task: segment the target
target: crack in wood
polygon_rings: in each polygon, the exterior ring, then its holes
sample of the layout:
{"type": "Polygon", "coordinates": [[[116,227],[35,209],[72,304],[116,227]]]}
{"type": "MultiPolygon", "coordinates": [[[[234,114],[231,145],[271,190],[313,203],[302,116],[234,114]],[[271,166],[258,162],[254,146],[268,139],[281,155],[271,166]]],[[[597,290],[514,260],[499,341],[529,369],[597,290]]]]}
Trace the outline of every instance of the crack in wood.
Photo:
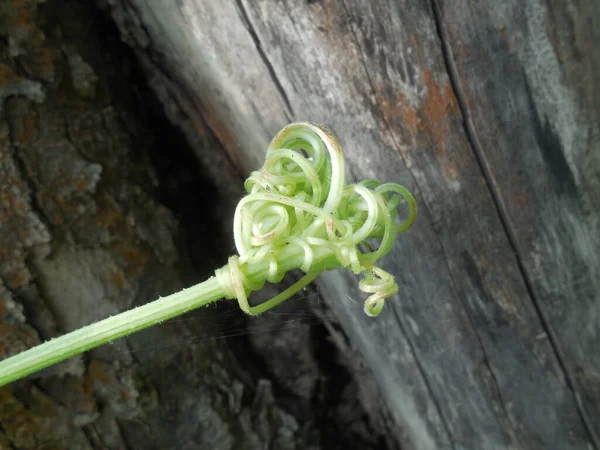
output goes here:
{"type": "Polygon", "coordinates": [[[285,113],[287,122],[292,122],[292,119],[295,115],[291,102],[276,73],[273,65],[267,56],[256,30],[251,21],[243,0],[235,0],[236,5],[242,22],[250,35],[256,47],[258,53],[262,61],[263,61],[274,84],[281,97],[286,109],[285,113]]]}
{"type": "MultiPolygon", "coordinates": [[[[480,336],[475,326],[471,315],[465,305],[462,306],[467,316],[472,329],[483,355],[483,361],[486,369],[489,373],[495,388],[496,399],[500,405],[500,407],[504,414],[504,421],[510,422],[506,407],[500,395],[501,390],[497,378],[492,369],[489,363],[489,358],[480,336]]],[[[451,432],[434,393],[423,369],[418,357],[418,353],[415,353],[413,344],[408,337],[401,322],[399,315],[394,308],[394,314],[405,335],[413,353],[418,369],[440,417],[450,441],[454,445],[451,432]]],[[[359,44],[359,41],[352,23],[352,17],[347,6],[345,0],[342,4],[344,9],[350,20],[350,28],[357,46],[368,81],[373,93],[376,93],[370,72],[366,63],[365,56],[359,44]]],[[[439,243],[442,250],[444,261],[452,280],[452,286],[458,298],[460,297],[452,272],[446,258],[446,254],[443,244],[439,238],[439,234],[437,234],[439,243]]],[[[390,136],[396,147],[399,148],[388,121],[382,118],[390,136]]],[[[398,151],[398,153],[406,165],[402,152],[398,151]]],[[[424,203],[424,208],[430,213],[428,205],[424,203]]],[[[416,186],[418,187],[418,182],[413,178],[416,186]]],[[[514,431],[511,426],[511,432],[514,431]]],[[[376,103],[378,102],[375,95],[376,103]]]]}
{"type": "MultiPolygon", "coordinates": [[[[430,382],[427,377],[413,343],[406,332],[403,322],[395,307],[393,309],[394,315],[399,326],[405,337],[415,361],[419,373],[439,417],[450,445],[455,448],[454,440],[448,423],[443,413],[439,402],[434,393],[430,382]]],[[[349,19],[349,26],[359,54],[360,58],[362,64],[377,107],[378,112],[382,110],[376,95],[376,90],[368,66],[366,62],[366,58],[355,30],[352,17],[345,0],[343,0],[342,6],[349,19]]],[[[396,152],[400,157],[406,167],[409,167],[402,152],[399,149],[400,147],[388,122],[383,116],[381,120],[385,126],[387,132],[394,144],[396,152]]],[[[411,170],[408,170],[416,187],[415,191],[420,192],[421,190],[418,183],[411,170]]],[[[421,199],[424,208],[431,215],[428,205],[421,199]]]]}
{"type": "Polygon", "coordinates": [[[459,107],[460,113],[463,119],[463,127],[469,144],[473,152],[491,196],[503,229],[515,256],[519,272],[542,326],[548,337],[550,345],[557,359],[567,385],[573,396],[586,431],[595,447],[600,449],[600,442],[583,407],[580,395],[575,386],[572,376],[567,368],[556,334],[550,325],[549,320],[540,303],[534,291],[532,281],[523,261],[523,250],[519,243],[498,186],[490,168],[487,158],[478,138],[460,83],[460,77],[454,61],[450,43],[442,21],[442,9],[438,0],[430,0],[433,14],[432,16],[440,43],[444,62],[453,92],[459,107]]]}
{"type": "MultiPolygon", "coordinates": [[[[454,449],[454,440],[448,424],[438,400],[427,377],[413,343],[407,334],[400,316],[394,307],[393,310],[397,322],[402,332],[405,336],[414,358],[419,373],[443,426],[449,442],[454,449]]],[[[376,90],[364,54],[354,27],[352,16],[345,1],[343,1],[342,5],[350,21],[349,26],[356,44],[365,73],[379,111],[383,111],[377,99],[376,90]]],[[[381,117],[387,132],[395,146],[397,153],[408,168],[409,166],[405,160],[403,153],[399,149],[399,145],[391,129],[391,126],[385,118],[381,117]]],[[[469,318],[474,333],[477,337],[479,343],[486,360],[488,359],[487,355],[480,338],[473,325],[470,315],[466,312],[469,318]]],[[[439,238],[439,234],[436,234],[444,257],[445,264],[451,274],[442,242],[439,238]]],[[[409,170],[417,191],[420,192],[419,184],[410,170],[409,170]]],[[[425,210],[431,215],[430,209],[423,199],[420,199],[425,210]]],[[[455,292],[459,297],[453,277],[452,285],[455,292]]],[[[488,364],[487,366],[493,379],[496,380],[491,368],[488,364]]],[[[501,407],[505,412],[505,408],[500,398],[501,407]]],[[[496,381],[496,386],[499,392],[499,387],[496,381]]]]}

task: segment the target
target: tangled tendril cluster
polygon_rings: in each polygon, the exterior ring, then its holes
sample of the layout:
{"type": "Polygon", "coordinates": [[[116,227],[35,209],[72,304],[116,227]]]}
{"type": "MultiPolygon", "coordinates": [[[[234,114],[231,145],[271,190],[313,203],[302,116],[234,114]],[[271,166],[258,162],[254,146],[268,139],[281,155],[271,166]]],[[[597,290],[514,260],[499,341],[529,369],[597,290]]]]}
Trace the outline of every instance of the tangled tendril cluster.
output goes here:
{"type": "Polygon", "coordinates": [[[358,285],[362,291],[371,294],[365,302],[364,311],[373,317],[381,312],[385,299],[399,290],[392,275],[375,266],[376,261],[391,250],[397,233],[402,233],[410,228],[416,217],[416,204],[412,195],[401,185],[370,180],[350,185],[345,185],[344,160],[338,140],[326,129],[313,123],[303,122],[289,125],[278,133],[269,145],[264,166],[250,175],[245,184],[248,195],[239,202],[234,216],[234,238],[239,256],[231,257],[227,266],[215,272],[227,298],[237,298],[241,309],[250,314],[258,314],[280,303],[307,285],[322,271],[338,267],[345,267],[365,277],[358,285]],[[265,282],[278,283],[287,271],[299,267],[306,275],[292,286],[272,299],[257,306],[249,306],[248,294],[262,287],[265,282]],[[398,207],[405,202],[408,207],[407,218],[400,224],[395,223],[398,207]],[[372,240],[379,241],[375,249],[371,244],[372,240]]]}

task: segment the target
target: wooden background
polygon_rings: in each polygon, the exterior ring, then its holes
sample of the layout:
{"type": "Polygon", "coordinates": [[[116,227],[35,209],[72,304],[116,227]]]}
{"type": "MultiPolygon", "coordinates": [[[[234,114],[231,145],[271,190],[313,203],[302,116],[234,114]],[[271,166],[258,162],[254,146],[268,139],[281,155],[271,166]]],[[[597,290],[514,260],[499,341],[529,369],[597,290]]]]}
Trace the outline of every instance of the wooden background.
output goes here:
{"type": "Polygon", "coordinates": [[[526,0],[488,1],[284,0],[113,0],[99,3],[111,15],[127,45],[131,47],[169,119],[185,133],[221,201],[216,214],[225,225],[240,192],[241,178],[262,164],[266,145],[277,131],[291,121],[308,120],[326,125],[339,137],[346,156],[350,181],[371,177],[403,184],[415,194],[421,212],[413,229],[401,238],[382,266],[396,276],[401,289],[376,320],[363,315],[357,278],[341,271],[322,274],[317,283],[331,315],[373,374],[397,435],[394,440],[402,449],[487,449],[520,448],[587,449],[600,445],[600,7],[592,1],[526,0]]]}

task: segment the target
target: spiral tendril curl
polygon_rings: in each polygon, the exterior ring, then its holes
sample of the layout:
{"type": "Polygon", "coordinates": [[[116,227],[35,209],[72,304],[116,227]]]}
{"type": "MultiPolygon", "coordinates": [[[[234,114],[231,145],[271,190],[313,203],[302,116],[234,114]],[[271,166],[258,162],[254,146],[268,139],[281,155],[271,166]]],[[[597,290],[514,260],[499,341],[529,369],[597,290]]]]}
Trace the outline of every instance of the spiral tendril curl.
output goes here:
{"type": "Polygon", "coordinates": [[[398,292],[398,287],[391,274],[375,266],[376,262],[391,250],[397,234],[408,230],[416,219],[417,205],[411,193],[400,185],[369,180],[349,185],[345,185],[344,160],[339,142],[325,127],[308,122],[289,124],[275,136],[268,148],[265,163],[260,170],[252,172],[244,184],[248,194],[238,204],[234,218],[234,239],[239,256],[233,256],[225,267],[216,271],[217,278],[228,298],[237,298],[241,309],[250,314],[259,314],[279,304],[306,286],[322,271],[343,266],[364,277],[358,288],[371,295],[365,300],[364,309],[369,316],[379,315],[386,298],[398,292]],[[261,288],[266,281],[277,284],[290,269],[301,269],[305,274],[303,278],[275,297],[257,306],[249,306],[248,294],[261,288]],[[398,207],[404,203],[408,206],[408,217],[400,224],[395,223],[398,207]],[[379,239],[378,247],[373,250],[368,240],[379,239]]]}

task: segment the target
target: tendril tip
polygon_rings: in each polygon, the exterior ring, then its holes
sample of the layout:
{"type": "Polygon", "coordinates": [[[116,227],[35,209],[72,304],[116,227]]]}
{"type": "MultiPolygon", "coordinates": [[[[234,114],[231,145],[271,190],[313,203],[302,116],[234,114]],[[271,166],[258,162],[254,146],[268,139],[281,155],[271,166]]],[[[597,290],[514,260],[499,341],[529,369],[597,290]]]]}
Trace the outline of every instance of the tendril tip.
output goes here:
{"type": "Polygon", "coordinates": [[[232,257],[224,268],[217,270],[216,275],[227,297],[237,299],[242,310],[249,314],[257,314],[272,308],[303,288],[324,270],[344,267],[364,276],[358,287],[370,295],[364,303],[364,312],[373,317],[381,312],[386,298],[398,292],[398,286],[391,274],[375,266],[376,262],[390,251],[397,235],[408,230],[416,219],[417,205],[411,193],[401,185],[368,180],[355,184],[345,185],[344,158],[338,141],[325,127],[307,122],[289,124],[277,134],[269,145],[263,167],[251,173],[244,185],[248,193],[238,204],[234,218],[234,239],[239,256],[232,257]],[[274,298],[257,306],[250,306],[247,295],[263,286],[266,281],[273,283],[279,282],[288,270],[299,269],[305,273],[304,277],[274,298]],[[405,219],[396,224],[397,209],[405,204],[407,210],[405,219]]]}

